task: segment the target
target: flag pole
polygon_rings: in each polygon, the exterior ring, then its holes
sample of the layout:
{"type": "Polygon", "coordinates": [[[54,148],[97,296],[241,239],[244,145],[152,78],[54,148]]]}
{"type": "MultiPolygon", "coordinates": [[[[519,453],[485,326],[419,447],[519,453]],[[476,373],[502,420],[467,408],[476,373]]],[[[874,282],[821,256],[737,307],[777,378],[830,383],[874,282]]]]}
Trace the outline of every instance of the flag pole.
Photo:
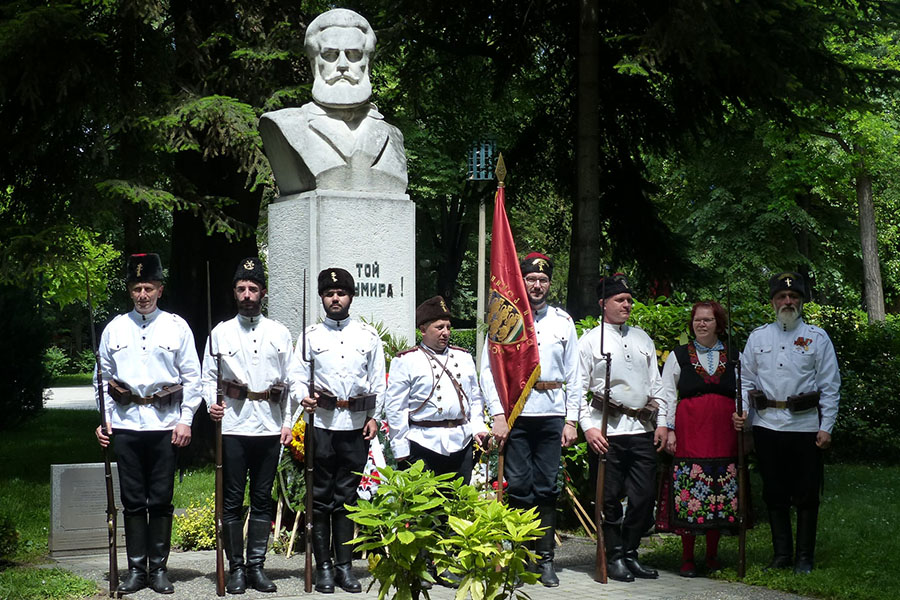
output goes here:
{"type": "MultiPolygon", "coordinates": [[[[503,444],[498,450],[498,465],[497,488],[497,493],[496,498],[497,502],[502,502],[504,487],[505,455],[506,444],[503,444]]],[[[498,157],[498,161],[495,173],[498,183],[498,190],[505,188],[505,180],[507,173],[504,160],[501,152],[498,157]]],[[[505,415],[507,419],[507,425],[509,426],[508,419],[509,415],[505,415]]]]}

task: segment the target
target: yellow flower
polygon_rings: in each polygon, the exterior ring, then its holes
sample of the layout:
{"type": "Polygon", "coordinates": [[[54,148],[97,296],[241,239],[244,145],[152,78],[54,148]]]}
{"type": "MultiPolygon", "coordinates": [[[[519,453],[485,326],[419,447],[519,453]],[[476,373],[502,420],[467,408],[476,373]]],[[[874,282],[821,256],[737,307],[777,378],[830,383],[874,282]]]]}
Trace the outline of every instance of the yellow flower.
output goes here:
{"type": "Polygon", "coordinates": [[[304,443],[305,439],[306,423],[302,418],[299,418],[292,428],[292,440],[290,444],[290,450],[294,459],[299,462],[304,462],[305,457],[304,452],[305,448],[304,443]]]}

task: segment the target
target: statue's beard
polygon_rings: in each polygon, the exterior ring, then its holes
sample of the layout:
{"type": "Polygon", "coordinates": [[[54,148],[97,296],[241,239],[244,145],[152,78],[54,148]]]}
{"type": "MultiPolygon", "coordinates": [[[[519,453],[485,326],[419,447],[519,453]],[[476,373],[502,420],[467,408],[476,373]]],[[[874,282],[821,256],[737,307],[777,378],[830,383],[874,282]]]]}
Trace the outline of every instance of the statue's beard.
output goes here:
{"type": "Polygon", "coordinates": [[[788,330],[793,328],[800,316],[801,311],[799,306],[796,307],[792,306],[785,306],[780,309],[777,314],[777,320],[784,328],[788,330]]]}
{"type": "Polygon", "coordinates": [[[343,77],[335,79],[331,84],[319,76],[315,78],[312,91],[312,95],[315,102],[326,107],[337,108],[351,108],[361,106],[369,101],[372,89],[370,79],[367,71],[360,80],[353,82],[343,77]]]}

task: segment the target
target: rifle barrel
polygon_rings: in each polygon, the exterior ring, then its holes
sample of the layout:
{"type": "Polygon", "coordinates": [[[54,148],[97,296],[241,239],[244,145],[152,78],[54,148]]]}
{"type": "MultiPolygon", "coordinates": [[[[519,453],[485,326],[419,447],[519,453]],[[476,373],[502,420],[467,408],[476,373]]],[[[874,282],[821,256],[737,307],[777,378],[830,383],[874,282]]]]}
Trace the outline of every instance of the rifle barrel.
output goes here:
{"type": "MultiPolygon", "coordinates": [[[[109,447],[103,447],[102,451],[104,462],[104,475],[107,504],[106,512],[107,516],[108,542],[109,597],[118,597],[118,588],[119,584],[117,560],[117,509],[115,503],[110,454],[109,447]]],[[[101,431],[107,433],[109,429],[106,417],[106,411],[103,390],[102,371],[94,324],[94,316],[90,283],[88,270],[85,264],[85,277],[92,348],[94,352],[97,384],[97,398],[100,415],[100,423],[101,431]]]]}

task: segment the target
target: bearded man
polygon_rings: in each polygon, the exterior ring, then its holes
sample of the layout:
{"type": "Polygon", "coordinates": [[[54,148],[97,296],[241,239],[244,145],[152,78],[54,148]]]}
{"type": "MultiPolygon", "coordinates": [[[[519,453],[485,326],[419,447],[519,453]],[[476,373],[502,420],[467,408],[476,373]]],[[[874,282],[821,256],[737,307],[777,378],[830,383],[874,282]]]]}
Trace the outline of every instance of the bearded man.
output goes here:
{"type": "Polygon", "coordinates": [[[774,556],[768,568],[785,568],[793,566],[795,573],[808,573],[813,569],[819,497],[823,479],[822,452],[830,446],[832,429],[838,412],[840,376],[833,344],[824,330],[806,323],[802,320],[802,304],[808,293],[804,279],[798,273],[784,272],[772,277],[769,282],[770,295],[777,321],[757,328],[750,334],[742,356],[743,416],[733,415],[734,427],[741,431],[747,422],[748,409],[753,428],[754,441],[763,481],[763,495],[768,511],[773,543],[774,556]],[[794,556],[790,510],[792,504],[797,508],[797,542],[794,556]]]}

